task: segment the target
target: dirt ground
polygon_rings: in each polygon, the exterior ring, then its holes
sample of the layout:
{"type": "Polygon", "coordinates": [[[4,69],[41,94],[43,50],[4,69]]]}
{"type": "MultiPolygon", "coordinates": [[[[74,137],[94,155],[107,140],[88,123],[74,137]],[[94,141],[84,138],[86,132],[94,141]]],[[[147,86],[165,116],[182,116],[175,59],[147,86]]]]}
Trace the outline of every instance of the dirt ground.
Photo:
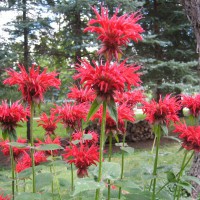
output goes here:
{"type": "MultiPolygon", "coordinates": [[[[128,146],[130,146],[137,150],[148,149],[152,148],[153,142],[153,140],[145,140],[147,141],[132,142],[128,142],[128,146]]],[[[10,160],[8,156],[4,156],[2,152],[0,150],[0,170],[5,168],[9,168],[10,166],[10,160]]],[[[165,145],[167,144],[174,143],[175,141],[171,139],[166,138],[162,138],[161,141],[161,145],[165,145]]],[[[117,152],[121,149],[120,148],[114,145],[113,146],[113,152],[117,152]]],[[[106,151],[108,149],[108,145],[106,145],[105,148],[106,151]]]]}

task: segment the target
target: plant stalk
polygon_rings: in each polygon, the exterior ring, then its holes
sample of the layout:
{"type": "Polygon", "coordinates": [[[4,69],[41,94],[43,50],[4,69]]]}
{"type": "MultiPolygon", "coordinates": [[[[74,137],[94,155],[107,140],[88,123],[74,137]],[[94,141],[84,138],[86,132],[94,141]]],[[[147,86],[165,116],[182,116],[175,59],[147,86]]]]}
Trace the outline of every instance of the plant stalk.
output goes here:
{"type": "MultiPolygon", "coordinates": [[[[103,110],[102,119],[101,128],[100,141],[100,145],[99,160],[99,165],[98,180],[96,181],[100,182],[102,178],[102,171],[103,155],[104,145],[105,137],[105,133],[106,117],[106,103],[104,100],[103,105],[103,110]]],[[[95,200],[99,200],[100,194],[100,189],[97,189],[96,192],[95,200]]]]}
{"type": "MultiPolygon", "coordinates": [[[[108,161],[111,162],[112,158],[112,133],[110,133],[109,136],[109,154],[108,161]]],[[[110,200],[111,188],[110,182],[111,184],[111,182],[108,178],[108,200],[110,200]]]]}

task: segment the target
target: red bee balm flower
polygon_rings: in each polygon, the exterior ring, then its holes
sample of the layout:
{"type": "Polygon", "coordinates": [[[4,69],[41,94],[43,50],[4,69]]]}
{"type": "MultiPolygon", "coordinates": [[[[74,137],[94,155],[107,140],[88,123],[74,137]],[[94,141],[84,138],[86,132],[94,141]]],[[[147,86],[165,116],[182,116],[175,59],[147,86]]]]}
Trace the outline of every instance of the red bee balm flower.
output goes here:
{"type": "Polygon", "coordinates": [[[125,61],[119,64],[115,62],[114,64],[110,64],[108,61],[105,65],[102,65],[98,66],[95,62],[93,62],[95,66],[94,68],[88,61],[85,60],[81,61],[82,65],[78,65],[77,71],[80,73],[74,76],[75,79],[81,79],[81,84],[84,84],[84,88],[89,88],[93,89],[96,93],[96,95],[104,99],[108,99],[113,96],[115,91],[123,92],[125,90],[126,86],[130,90],[132,85],[137,86],[138,86],[141,81],[139,77],[139,74],[134,73],[141,68],[139,67],[132,66],[128,66],[124,63],[127,61],[125,61]]]}
{"type": "Polygon", "coordinates": [[[2,101],[2,103],[0,106],[0,126],[4,134],[5,133],[15,133],[15,130],[18,125],[19,122],[22,121],[26,121],[26,117],[29,115],[29,111],[22,106],[23,105],[18,102],[20,101],[17,101],[10,105],[5,101],[2,101]]]}
{"type": "Polygon", "coordinates": [[[47,113],[42,113],[41,117],[40,115],[40,120],[37,120],[38,124],[38,126],[42,126],[45,131],[46,131],[46,135],[55,135],[55,132],[54,132],[57,127],[57,124],[60,120],[56,117],[54,113],[51,113],[49,118],[46,114],[47,113]]]}
{"type": "Polygon", "coordinates": [[[69,97],[68,98],[76,100],[77,103],[79,103],[92,102],[95,98],[95,94],[93,90],[91,89],[82,89],[82,88],[80,89],[76,86],[72,87],[74,88],[70,88],[71,90],[70,94],[69,92],[67,96],[69,97]]]}
{"type": "Polygon", "coordinates": [[[97,19],[91,19],[88,24],[88,28],[85,28],[84,32],[94,32],[99,35],[98,39],[102,41],[102,47],[98,52],[100,55],[105,54],[108,59],[111,60],[113,56],[114,57],[118,59],[119,59],[119,55],[117,55],[123,53],[122,52],[120,48],[121,46],[125,46],[132,40],[136,42],[143,39],[142,38],[141,33],[144,32],[143,28],[138,24],[137,23],[142,17],[138,12],[130,14],[125,14],[121,16],[117,16],[119,9],[117,8],[113,16],[109,19],[108,9],[103,7],[101,7],[101,14],[99,14],[96,8],[92,8],[94,12],[96,15],[97,19]],[[98,26],[93,26],[96,24],[98,26]]]}
{"type": "Polygon", "coordinates": [[[59,89],[60,84],[61,84],[60,80],[55,77],[59,74],[54,72],[47,73],[47,69],[45,69],[41,74],[40,71],[40,67],[35,68],[34,64],[29,70],[29,75],[26,71],[24,66],[20,65],[19,66],[21,72],[19,73],[11,69],[10,70],[6,70],[9,76],[10,77],[5,80],[4,79],[4,84],[14,85],[18,85],[18,90],[22,92],[23,98],[23,99],[29,103],[34,102],[38,104],[43,100],[43,96],[44,94],[51,86],[59,89]]]}
{"type": "Polygon", "coordinates": [[[182,139],[182,145],[185,149],[190,150],[194,150],[198,152],[200,152],[200,126],[188,126],[185,124],[177,124],[179,125],[175,125],[175,130],[172,132],[179,133],[179,138],[182,139]]]}
{"type": "Polygon", "coordinates": [[[144,103],[143,110],[146,115],[146,119],[151,123],[153,124],[157,123],[160,124],[164,124],[168,125],[170,121],[177,122],[175,121],[179,121],[178,112],[180,110],[181,106],[179,101],[174,97],[170,97],[170,95],[168,95],[162,100],[161,96],[158,103],[154,100],[153,99],[150,103],[148,102],[142,102],[144,103]]]}
{"type": "Polygon", "coordinates": [[[8,196],[6,196],[2,194],[0,194],[0,200],[11,200],[11,197],[7,195],[8,196]]]}
{"type": "Polygon", "coordinates": [[[194,117],[198,117],[200,114],[200,94],[194,96],[190,96],[182,95],[183,99],[182,98],[182,103],[183,107],[185,107],[189,108],[189,109],[191,113],[194,117]]]}
{"type": "Polygon", "coordinates": [[[73,145],[70,147],[66,147],[65,152],[66,150],[66,154],[63,154],[64,159],[66,159],[68,163],[74,163],[74,165],[78,168],[77,175],[80,178],[82,178],[89,175],[87,171],[89,166],[93,165],[92,164],[96,165],[96,162],[99,162],[99,156],[98,147],[94,146],[88,147],[87,145],[81,144],[78,146],[73,145]]]}
{"type": "Polygon", "coordinates": [[[58,118],[62,121],[60,122],[63,123],[65,128],[69,127],[75,130],[77,128],[79,129],[81,126],[81,120],[85,120],[86,118],[87,108],[86,104],[76,104],[66,103],[62,106],[57,106],[55,110],[54,108],[53,111],[55,114],[58,114],[58,118]]]}

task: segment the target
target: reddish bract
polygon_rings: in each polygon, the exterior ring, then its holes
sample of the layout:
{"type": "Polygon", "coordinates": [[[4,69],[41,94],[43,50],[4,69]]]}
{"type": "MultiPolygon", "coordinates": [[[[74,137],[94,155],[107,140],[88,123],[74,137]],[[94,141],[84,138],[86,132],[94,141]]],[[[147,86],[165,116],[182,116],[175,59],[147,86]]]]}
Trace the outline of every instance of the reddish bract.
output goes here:
{"type": "Polygon", "coordinates": [[[111,60],[113,56],[114,57],[119,60],[119,54],[123,53],[122,52],[120,47],[125,46],[132,40],[136,42],[143,39],[142,38],[141,33],[144,32],[143,28],[138,24],[137,23],[142,17],[139,12],[137,12],[130,14],[125,14],[121,16],[117,16],[119,11],[118,7],[114,14],[111,18],[109,18],[108,9],[103,7],[101,7],[101,13],[99,13],[97,9],[93,7],[92,9],[96,15],[96,19],[92,19],[88,22],[88,26],[89,27],[85,28],[84,32],[93,32],[100,36],[97,38],[103,43],[101,48],[98,52],[99,55],[105,54],[107,58],[107,59],[111,60]]]}
{"type": "Polygon", "coordinates": [[[55,77],[59,74],[54,72],[47,73],[47,69],[44,69],[44,71],[40,73],[40,67],[35,67],[34,65],[29,69],[29,73],[27,73],[25,68],[23,65],[19,65],[20,71],[21,72],[17,72],[12,69],[6,70],[9,76],[5,81],[4,79],[4,84],[13,85],[18,85],[18,90],[22,92],[23,99],[29,103],[33,102],[37,104],[38,104],[43,100],[43,96],[46,91],[51,87],[55,87],[55,88],[59,89],[61,83],[59,79],[55,77]]]}

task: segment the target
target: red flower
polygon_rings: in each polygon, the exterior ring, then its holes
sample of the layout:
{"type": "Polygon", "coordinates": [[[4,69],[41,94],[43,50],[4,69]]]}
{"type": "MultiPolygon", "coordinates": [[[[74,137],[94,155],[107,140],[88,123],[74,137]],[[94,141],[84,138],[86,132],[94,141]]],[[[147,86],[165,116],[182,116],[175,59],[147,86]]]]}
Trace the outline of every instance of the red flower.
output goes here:
{"type": "MultiPolygon", "coordinates": [[[[56,137],[53,141],[49,135],[46,136],[48,137],[46,137],[44,142],[40,141],[42,140],[37,139],[38,143],[38,145],[45,144],[56,144],[60,146],[61,146],[60,137],[56,137]]],[[[48,155],[53,155],[54,156],[58,155],[59,151],[58,153],[58,150],[51,150],[53,151],[49,150],[44,152],[48,155]]]]}
{"type": "Polygon", "coordinates": [[[149,103],[150,102],[142,102],[144,103],[143,110],[146,115],[146,119],[151,123],[153,124],[156,123],[160,124],[164,124],[168,125],[170,121],[177,122],[175,121],[179,121],[178,112],[180,110],[181,106],[179,101],[174,97],[170,97],[170,95],[168,95],[163,99],[160,97],[158,104],[154,99],[149,103]]]}
{"type": "Polygon", "coordinates": [[[62,120],[61,121],[61,123],[63,123],[65,128],[69,127],[73,129],[73,130],[82,128],[81,127],[81,122],[86,119],[87,108],[86,104],[79,104],[65,103],[65,104],[61,106],[58,106],[52,111],[56,114],[58,114],[58,119],[62,120]]]}
{"type": "Polygon", "coordinates": [[[108,61],[105,65],[101,65],[99,66],[94,62],[93,62],[95,66],[94,68],[88,61],[84,60],[82,60],[82,65],[78,65],[77,71],[80,73],[74,76],[75,79],[81,79],[81,84],[84,84],[84,88],[89,88],[93,89],[96,93],[96,95],[102,98],[103,98],[103,100],[107,99],[108,100],[112,97],[113,97],[115,91],[123,92],[125,90],[126,86],[130,90],[132,85],[137,86],[138,86],[141,81],[139,77],[139,74],[136,74],[136,71],[141,67],[129,66],[125,65],[125,61],[119,64],[115,62],[114,64],[110,64],[108,61]]]}
{"type": "MultiPolygon", "coordinates": [[[[24,170],[32,166],[32,163],[30,155],[26,152],[24,151],[23,153],[17,161],[16,167],[15,170],[18,174],[19,173],[24,170]]],[[[39,165],[40,163],[48,161],[47,160],[47,159],[44,152],[40,151],[36,152],[35,151],[34,156],[35,166],[39,165]]]]}
{"type": "Polygon", "coordinates": [[[40,67],[35,68],[34,64],[29,70],[29,73],[27,73],[24,66],[23,65],[19,65],[21,72],[19,73],[13,70],[14,69],[7,70],[7,72],[9,76],[10,77],[5,80],[4,79],[4,84],[14,85],[18,85],[18,90],[22,92],[23,98],[23,99],[29,103],[34,102],[38,104],[43,100],[43,96],[44,94],[51,86],[59,89],[60,84],[61,84],[60,80],[55,77],[59,74],[54,72],[47,73],[47,69],[45,69],[41,74],[40,71],[40,67]]]}
{"type": "MultiPolygon", "coordinates": [[[[10,151],[9,140],[4,140],[6,141],[1,141],[0,143],[0,147],[2,151],[5,156],[9,156],[10,155],[10,151]]],[[[17,158],[18,160],[18,158],[24,151],[25,150],[29,149],[25,147],[26,148],[22,148],[12,147],[13,151],[13,155],[16,161],[17,158]]],[[[27,143],[27,140],[25,139],[18,138],[16,142],[24,144],[27,143]]]]}
{"type": "Polygon", "coordinates": [[[109,19],[108,9],[103,7],[101,7],[101,14],[99,14],[96,8],[92,8],[95,14],[97,19],[91,19],[88,24],[88,28],[85,28],[84,32],[94,32],[99,35],[98,39],[103,43],[101,48],[98,52],[99,55],[105,54],[108,59],[111,60],[113,56],[114,57],[119,60],[119,55],[117,55],[122,53],[121,48],[121,46],[125,46],[132,40],[136,42],[143,39],[142,38],[141,33],[144,32],[143,28],[138,24],[136,23],[143,17],[138,13],[140,12],[136,12],[131,14],[125,14],[121,16],[117,16],[119,9],[117,8],[113,16],[109,19]],[[93,26],[96,24],[98,26],[93,26]]]}
{"type": "Polygon", "coordinates": [[[4,196],[6,195],[0,194],[0,200],[11,200],[11,197],[8,195],[4,196]]]}
{"type": "Polygon", "coordinates": [[[143,91],[139,90],[132,90],[134,91],[120,93],[118,92],[115,93],[115,98],[116,102],[118,102],[120,104],[127,104],[125,105],[129,107],[132,108],[138,103],[143,101],[145,97],[143,93],[143,91]]]}
{"type": "Polygon", "coordinates": [[[70,87],[71,91],[72,92],[68,93],[67,97],[68,95],[68,98],[76,100],[77,103],[80,103],[91,102],[95,99],[95,95],[93,90],[91,89],[82,89],[82,88],[80,89],[76,86],[75,86],[71,88],[70,87]]]}
{"type": "MultiPolygon", "coordinates": [[[[125,121],[129,121],[134,122],[134,114],[132,110],[124,104],[123,104],[119,106],[118,106],[117,110],[118,114],[118,124],[113,120],[108,111],[106,113],[106,132],[107,134],[111,133],[116,134],[118,132],[122,132],[124,134],[126,132],[125,127],[125,121]]],[[[96,112],[91,119],[91,120],[95,120],[98,119],[101,124],[102,116],[102,107],[100,107],[99,111],[96,112]]]]}
{"type": "Polygon", "coordinates": [[[40,115],[40,120],[37,120],[38,124],[38,126],[42,126],[43,128],[46,132],[45,134],[48,135],[55,135],[55,132],[54,132],[57,127],[57,124],[60,120],[56,117],[54,113],[51,113],[49,117],[48,117],[46,113],[42,113],[41,117],[40,115]]]}
{"type": "Polygon", "coordinates": [[[2,101],[2,103],[0,106],[0,125],[3,132],[10,133],[15,133],[15,130],[18,125],[18,124],[21,120],[22,122],[27,120],[26,119],[27,115],[29,115],[29,111],[22,106],[23,105],[19,103],[19,101],[14,102],[12,105],[9,105],[6,101],[2,101]]]}
{"type": "Polygon", "coordinates": [[[182,103],[183,107],[185,107],[189,108],[189,109],[191,113],[194,117],[198,117],[200,114],[200,94],[194,96],[190,96],[182,95],[182,103]]]}
{"type": "Polygon", "coordinates": [[[64,159],[66,159],[68,163],[74,163],[74,165],[78,168],[77,175],[80,178],[84,178],[82,177],[88,176],[88,167],[92,165],[92,164],[96,165],[96,161],[97,163],[99,161],[99,157],[98,146],[97,148],[94,144],[90,147],[89,147],[83,144],[78,145],[80,146],[71,145],[71,147],[66,147],[65,152],[66,150],[66,154],[63,154],[64,159]]]}
{"type": "Polygon", "coordinates": [[[179,124],[175,125],[175,130],[172,132],[179,133],[179,138],[182,139],[182,145],[185,149],[190,150],[194,150],[198,152],[200,152],[200,126],[188,126],[184,123],[185,124],[179,124]]]}
{"type": "Polygon", "coordinates": [[[76,132],[72,134],[72,140],[79,140],[84,144],[88,146],[96,145],[98,143],[98,139],[99,137],[97,133],[93,131],[88,131],[87,135],[91,135],[92,137],[92,139],[88,140],[86,138],[86,141],[83,137],[83,134],[85,134],[84,130],[83,132],[76,132]]]}

